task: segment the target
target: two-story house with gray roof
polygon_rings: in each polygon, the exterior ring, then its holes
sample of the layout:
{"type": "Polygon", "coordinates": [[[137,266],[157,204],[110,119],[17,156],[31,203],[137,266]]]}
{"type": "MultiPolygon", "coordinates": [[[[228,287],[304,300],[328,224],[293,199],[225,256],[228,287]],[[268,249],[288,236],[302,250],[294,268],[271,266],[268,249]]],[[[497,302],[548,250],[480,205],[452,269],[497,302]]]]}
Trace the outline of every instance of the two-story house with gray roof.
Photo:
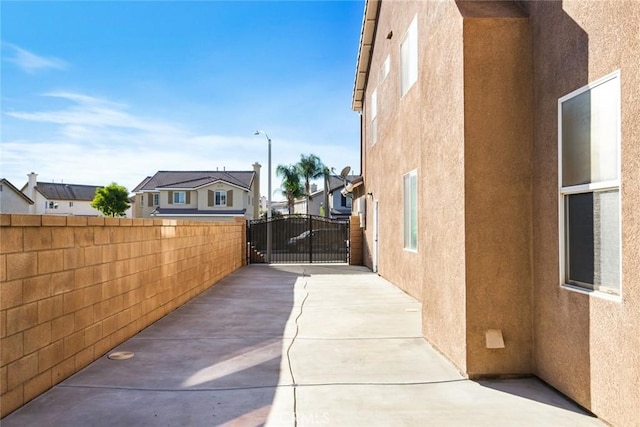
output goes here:
{"type": "Polygon", "coordinates": [[[230,221],[237,217],[249,219],[258,218],[259,214],[260,186],[260,164],[255,163],[252,171],[158,171],[155,175],[146,178],[133,190],[135,197],[133,216],[139,218],[178,219],[204,221],[230,221]]]}
{"type": "Polygon", "coordinates": [[[35,203],[29,206],[29,214],[51,215],[103,216],[100,212],[91,206],[96,190],[102,186],[46,182],[41,182],[37,181],[37,173],[31,172],[28,176],[28,181],[20,191],[35,203]]]}

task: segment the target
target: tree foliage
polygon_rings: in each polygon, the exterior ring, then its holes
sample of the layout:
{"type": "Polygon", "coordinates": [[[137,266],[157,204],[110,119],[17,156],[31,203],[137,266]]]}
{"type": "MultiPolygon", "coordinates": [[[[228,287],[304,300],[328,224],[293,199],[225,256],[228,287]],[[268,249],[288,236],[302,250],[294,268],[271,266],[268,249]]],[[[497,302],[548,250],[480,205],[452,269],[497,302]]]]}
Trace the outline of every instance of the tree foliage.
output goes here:
{"type": "Polygon", "coordinates": [[[293,214],[294,210],[295,200],[303,196],[304,195],[300,179],[299,171],[297,165],[278,165],[276,169],[276,175],[282,177],[281,191],[286,196],[289,214],[293,214]]]}
{"type": "Polygon", "coordinates": [[[307,155],[309,156],[302,155],[300,160],[297,165],[298,170],[301,177],[304,181],[305,187],[305,192],[307,199],[307,215],[309,210],[309,204],[311,199],[310,190],[310,181],[321,177],[324,173],[325,167],[319,157],[313,154],[307,155]]]}
{"type": "Polygon", "coordinates": [[[110,185],[96,189],[95,197],[91,203],[91,206],[99,211],[104,215],[110,217],[124,217],[126,210],[130,207],[128,191],[125,187],[112,182],[110,185]]]}

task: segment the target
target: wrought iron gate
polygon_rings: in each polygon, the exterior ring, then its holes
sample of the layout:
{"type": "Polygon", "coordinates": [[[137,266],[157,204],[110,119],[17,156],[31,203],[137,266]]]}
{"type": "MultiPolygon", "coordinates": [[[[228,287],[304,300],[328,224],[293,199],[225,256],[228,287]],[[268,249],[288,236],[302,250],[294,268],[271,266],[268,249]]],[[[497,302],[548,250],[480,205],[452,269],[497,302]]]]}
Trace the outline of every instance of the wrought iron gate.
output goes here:
{"type": "Polygon", "coordinates": [[[320,216],[302,215],[287,215],[274,217],[270,220],[263,219],[247,221],[247,263],[349,263],[349,221],[325,218],[320,216]],[[270,261],[267,245],[269,227],[271,230],[271,242],[270,261]]]}

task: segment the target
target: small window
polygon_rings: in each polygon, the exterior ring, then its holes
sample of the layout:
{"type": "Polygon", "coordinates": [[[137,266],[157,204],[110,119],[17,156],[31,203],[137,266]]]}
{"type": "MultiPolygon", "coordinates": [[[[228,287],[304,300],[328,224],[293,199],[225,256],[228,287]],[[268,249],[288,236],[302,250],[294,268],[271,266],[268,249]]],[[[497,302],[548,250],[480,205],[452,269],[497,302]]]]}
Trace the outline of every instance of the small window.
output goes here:
{"type": "Polygon", "coordinates": [[[377,141],[377,89],[375,89],[371,96],[371,136],[372,144],[375,144],[377,141]]]}
{"type": "Polygon", "coordinates": [[[341,194],[341,207],[351,208],[352,206],[352,198],[351,194],[349,194],[346,196],[345,196],[341,194]]]}
{"type": "Polygon", "coordinates": [[[404,96],[416,81],[417,80],[418,68],[417,27],[417,17],[414,17],[406,33],[401,42],[400,48],[401,66],[401,96],[404,96]]]}
{"type": "Polygon", "coordinates": [[[215,191],[214,200],[214,205],[217,206],[226,206],[227,204],[227,192],[225,191],[215,191]]]}
{"type": "Polygon", "coordinates": [[[186,192],[182,191],[177,191],[173,193],[173,203],[176,204],[186,204],[186,192]]]}
{"type": "Polygon", "coordinates": [[[560,264],[561,284],[620,296],[621,280],[621,234],[620,199],[620,73],[617,71],[591,84],[577,90],[559,99],[558,104],[559,135],[558,148],[559,170],[559,186],[560,264]]]}
{"type": "Polygon", "coordinates": [[[70,201],[69,203],[69,207],[73,207],[73,201],[70,201]]]}
{"type": "Polygon", "coordinates": [[[380,78],[380,82],[384,81],[388,75],[390,71],[390,57],[388,54],[381,68],[380,78]]]}
{"type": "Polygon", "coordinates": [[[403,180],[403,196],[404,230],[404,248],[410,250],[417,251],[417,172],[415,170],[404,175],[403,180]]]}
{"type": "Polygon", "coordinates": [[[159,193],[155,193],[157,194],[153,194],[153,204],[154,206],[158,206],[160,203],[160,197],[159,193]]]}

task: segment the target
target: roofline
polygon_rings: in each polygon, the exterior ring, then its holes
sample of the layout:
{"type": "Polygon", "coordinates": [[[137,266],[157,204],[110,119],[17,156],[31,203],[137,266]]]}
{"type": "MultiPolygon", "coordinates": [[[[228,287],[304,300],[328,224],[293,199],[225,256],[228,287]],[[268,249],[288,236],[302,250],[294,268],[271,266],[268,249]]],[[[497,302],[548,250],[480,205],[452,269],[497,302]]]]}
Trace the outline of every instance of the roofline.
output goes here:
{"type": "Polygon", "coordinates": [[[246,191],[250,191],[250,187],[246,187],[236,184],[230,182],[223,179],[216,179],[214,180],[196,187],[174,187],[168,186],[172,184],[165,186],[161,186],[157,187],[153,190],[146,190],[142,191],[144,192],[167,191],[168,190],[191,191],[200,189],[209,186],[213,184],[222,182],[229,185],[240,189],[246,191]]]}
{"type": "Polygon", "coordinates": [[[22,191],[17,188],[9,181],[5,178],[1,178],[0,181],[1,182],[7,185],[19,195],[25,199],[29,204],[33,205],[35,202],[25,195],[22,191]]]}
{"type": "Polygon", "coordinates": [[[71,198],[57,197],[51,198],[38,188],[38,184],[54,185],[58,186],[59,185],[67,186],[86,187],[92,187],[96,189],[100,188],[104,188],[105,186],[96,185],[80,184],[53,183],[38,181],[40,182],[36,182],[36,186],[33,188],[39,193],[47,200],[51,201],[55,200],[68,201],[87,201],[92,202],[93,198],[89,199],[83,198],[71,198]]]}
{"type": "Polygon", "coordinates": [[[364,94],[368,80],[368,75],[371,63],[371,54],[377,28],[377,19],[381,4],[381,0],[365,0],[365,5],[362,24],[354,84],[352,104],[352,110],[357,111],[362,111],[364,94]]]}

